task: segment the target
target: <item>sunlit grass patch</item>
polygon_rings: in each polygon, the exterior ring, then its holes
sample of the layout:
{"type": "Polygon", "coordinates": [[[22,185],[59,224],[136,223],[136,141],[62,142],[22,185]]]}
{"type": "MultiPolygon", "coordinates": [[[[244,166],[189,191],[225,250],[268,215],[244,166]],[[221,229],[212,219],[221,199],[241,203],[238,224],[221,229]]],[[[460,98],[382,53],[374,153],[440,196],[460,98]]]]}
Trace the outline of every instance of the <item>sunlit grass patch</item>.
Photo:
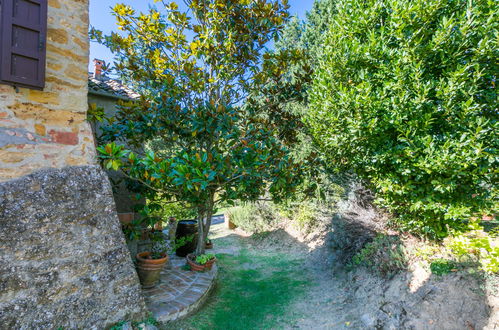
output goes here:
{"type": "Polygon", "coordinates": [[[243,249],[239,255],[235,256],[224,254],[217,255],[219,268],[219,275],[216,290],[205,307],[192,317],[172,325],[167,328],[182,329],[269,329],[286,322],[286,314],[287,308],[292,301],[302,296],[309,282],[303,274],[301,262],[284,254],[278,254],[267,256],[262,256],[243,249]]]}

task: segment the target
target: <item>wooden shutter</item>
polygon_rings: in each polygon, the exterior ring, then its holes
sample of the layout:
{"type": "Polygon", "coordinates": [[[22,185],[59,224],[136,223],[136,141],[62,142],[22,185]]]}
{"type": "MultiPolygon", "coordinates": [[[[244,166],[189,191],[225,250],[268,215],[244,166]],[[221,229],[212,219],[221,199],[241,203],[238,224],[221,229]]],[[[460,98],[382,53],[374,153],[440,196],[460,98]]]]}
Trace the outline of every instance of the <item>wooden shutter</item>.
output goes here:
{"type": "Polygon", "coordinates": [[[0,35],[0,81],[11,84],[38,89],[43,89],[45,81],[46,34],[47,28],[47,0],[0,0],[0,14],[1,18],[0,35]]]}

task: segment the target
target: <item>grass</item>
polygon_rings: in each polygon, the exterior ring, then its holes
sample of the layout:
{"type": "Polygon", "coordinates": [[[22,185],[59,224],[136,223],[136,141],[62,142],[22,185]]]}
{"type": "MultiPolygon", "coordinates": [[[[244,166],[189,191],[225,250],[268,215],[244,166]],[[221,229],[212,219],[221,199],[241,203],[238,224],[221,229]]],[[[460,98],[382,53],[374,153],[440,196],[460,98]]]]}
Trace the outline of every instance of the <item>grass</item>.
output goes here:
{"type": "Polygon", "coordinates": [[[430,265],[430,269],[433,274],[440,276],[448,274],[456,270],[456,265],[453,261],[449,260],[442,259],[439,259],[432,261],[430,265]]]}
{"type": "Polygon", "coordinates": [[[192,317],[168,326],[167,329],[271,329],[292,321],[286,319],[286,311],[290,302],[302,296],[309,282],[304,277],[300,260],[292,259],[284,254],[260,255],[256,252],[250,252],[243,247],[240,254],[235,256],[225,254],[217,255],[219,268],[219,275],[216,290],[205,307],[192,317]]]}

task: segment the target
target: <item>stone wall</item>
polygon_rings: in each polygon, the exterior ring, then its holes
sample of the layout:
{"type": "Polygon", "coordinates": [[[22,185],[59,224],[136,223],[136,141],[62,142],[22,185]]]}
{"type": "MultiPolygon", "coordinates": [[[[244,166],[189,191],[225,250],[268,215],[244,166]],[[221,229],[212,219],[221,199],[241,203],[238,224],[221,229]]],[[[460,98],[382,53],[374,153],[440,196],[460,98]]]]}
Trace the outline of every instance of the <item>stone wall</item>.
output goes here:
{"type": "Polygon", "coordinates": [[[137,319],[144,317],[145,307],[138,280],[118,222],[110,186],[105,173],[97,166],[82,166],[38,171],[25,177],[0,184],[0,264],[0,329],[35,329],[78,328],[83,329],[100,328],[126,318],[137,319]]]}
{"type": "Polygon", "coordinates": [[[42,91],[19,88],[17,92],[14,87],[0,84],[0,182],[22,176],[40,168],[51,167],[61,168],[65,166],[91,164],[95,163],[95,151],[90,127],[86,121],[87,101],[87,71],[89,50],[88,31],[88,0],[49,0],[47,43],[46,88],[42,91]]]}

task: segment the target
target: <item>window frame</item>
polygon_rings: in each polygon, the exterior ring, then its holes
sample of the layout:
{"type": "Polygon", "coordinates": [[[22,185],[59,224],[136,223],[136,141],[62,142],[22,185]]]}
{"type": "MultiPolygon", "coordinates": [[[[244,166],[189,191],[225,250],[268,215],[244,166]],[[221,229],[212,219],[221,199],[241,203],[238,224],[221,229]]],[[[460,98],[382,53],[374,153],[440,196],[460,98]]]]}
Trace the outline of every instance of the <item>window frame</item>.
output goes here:
{"type": "Polygon", "coordinates": [[[48,0],[0,0],[0,84],[4,84],[38,90],[43,90],[45,86],[46,47],[47,43],[48,0]],[[18,48],[12,43],[14,27],[18,27],[25,30],[33,31],[38,33],[38,40],[35,40],[36,44],[31,50],[18,48]],[[39,23],[28,21],[24,21],[20,18],[15,17],[15,6],[21,1],[36,4],[40,6],[39,13],[39,23]],[[36,70],[36,78],[16,76],[12,73],[13,69],[16,65],[12,60],[16,56],[37,61],[36,70]]]}

